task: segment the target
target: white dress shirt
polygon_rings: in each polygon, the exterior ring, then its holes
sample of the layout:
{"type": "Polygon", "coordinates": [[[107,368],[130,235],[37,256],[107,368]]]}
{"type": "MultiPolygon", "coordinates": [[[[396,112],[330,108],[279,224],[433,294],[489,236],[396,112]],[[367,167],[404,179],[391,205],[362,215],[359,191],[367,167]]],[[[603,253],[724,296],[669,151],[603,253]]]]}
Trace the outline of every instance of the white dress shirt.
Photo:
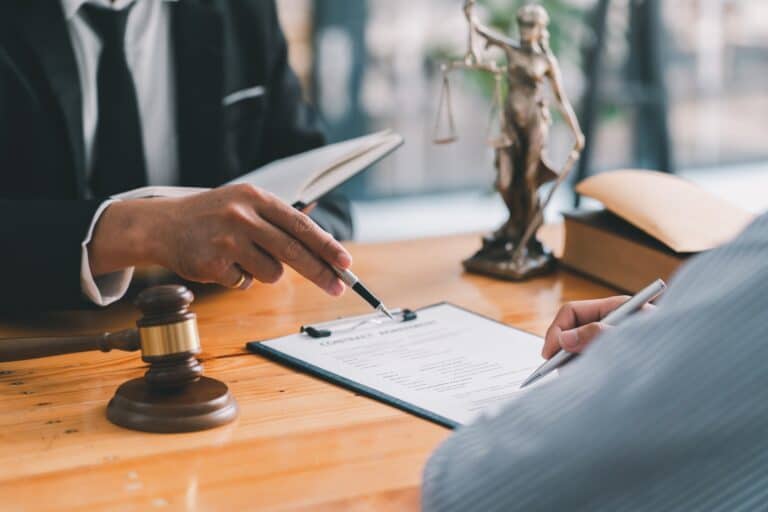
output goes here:
{"type": "MultiPolygon", "coordinates": [[[[102,45],[98,35],[92,30],[79,9],[86,3],[120,11],[135,2],[127,21],[125,43],[127,63],[133,77],[140,114],[149,185],[176,185],[179,177],[177,143],[174,63],[170,24],[170,7],[166,3],[173,0],[61,0],[78,68],[82,95],[82,113],[85,148],[86,170],[90,174],[99,112],[98,105],[97,74],[102,45]]],[[[97,305],[106,306],[120,299],[126,292],[133,274],[133,268],[95,279],[91,273],[87,247],[98,219],[112,201],[107,201],[100,206],[82,243],[81,284],[83,293],[97,305]]]]}

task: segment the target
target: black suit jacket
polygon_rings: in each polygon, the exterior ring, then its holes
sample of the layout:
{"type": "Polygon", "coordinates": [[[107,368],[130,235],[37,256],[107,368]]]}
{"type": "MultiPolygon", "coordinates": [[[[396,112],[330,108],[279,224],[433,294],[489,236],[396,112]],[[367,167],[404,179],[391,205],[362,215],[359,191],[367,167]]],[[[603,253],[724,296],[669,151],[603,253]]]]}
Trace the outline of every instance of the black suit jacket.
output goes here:
{"type": "MultiPolygon", "coordinates": [[[[80,86],[77,65],[59,0],[1,0],[0,5],[0,245],[0,310],[11,306],[68,307],[81,301],[80,280],[81,244],[101,199],[87,200],[80,86]]],[[[181,185],[215,187],[276,159],[321,146],[324,139],[308,120],[299,85],[288,64],[286,43],[278,22],[274,0],[182,0],[171,3],[173,40],[175,59],[178,139],[181,185]],[[224,107],[221,100],[230,93],[256,86],[264,86],[267,94],[224,107]]],[[[351,237],[351,222],[345,202],[325,200],[314,215],[320,224],[341,239],[351,237]]]]}

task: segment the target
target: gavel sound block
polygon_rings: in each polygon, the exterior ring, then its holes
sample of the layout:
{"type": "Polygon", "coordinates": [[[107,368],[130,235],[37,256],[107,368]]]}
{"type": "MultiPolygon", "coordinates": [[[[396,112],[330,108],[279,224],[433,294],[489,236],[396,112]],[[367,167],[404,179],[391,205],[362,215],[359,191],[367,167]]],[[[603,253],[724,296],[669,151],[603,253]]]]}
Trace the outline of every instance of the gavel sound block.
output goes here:
{"type": "Polygon", "coordinates": [[[217,427],[233,421],[238,416],[238,407],[226,385],[220,381],[202,376],[203,368],[196,356],[201,350],[195,314],[188,310],[194,298],[193,293],[183,286],[162,286],[149,289],[138,295],[137,304],[144,316],[137,322],[138,329],[88,336],[12,339],[0,340],[0,362],[17,361],[80,352],[99,350],[106,352],[113,350],[134,351],[141,349],[142,359],[151,366],[144,377],[131,380],[121,385],[107,407],[107,418],[114,423],[130,429],[150,432],[167,433],[191,432],[217,427]]]}
{"type": "Polygon", "coordinates": [[[202,375],[203,369],[196,356],[201,350],[196,315],[188,310],[194,298],[192,292],[182,286],[162,286],[146,290],[138,296],[137,305],[144,315],[137,323],[141,343],[142,359],[151,365],[144,377],[131,380],[121,385],[107,407],[107,418],[114,423],[130,429],[150,432],[167,433],[191,432],[217,427],[233,421],[238,416],[238,408],[235,400],[224,383],[202,375]]]}

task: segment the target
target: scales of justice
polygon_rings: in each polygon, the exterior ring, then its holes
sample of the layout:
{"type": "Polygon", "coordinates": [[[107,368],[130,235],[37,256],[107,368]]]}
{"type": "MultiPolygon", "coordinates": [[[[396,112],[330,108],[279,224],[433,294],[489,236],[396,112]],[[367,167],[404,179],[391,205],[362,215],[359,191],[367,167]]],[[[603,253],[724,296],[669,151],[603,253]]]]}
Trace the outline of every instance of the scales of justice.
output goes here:
{"type": "Polygon", "coordinates": [[[540,5],[524,5],[517,14],[520,37],[518,42],[498,33],[480,23],[475,13],[476,0],[464,0],[464,12],[469,26],[468,49],[463,59],[446,62],[441,67],[443,78],[434,136],[435,144],[449,144],[458,140],[451,95],[450,76],[454,71],[467,70],[486,72],[493,75],[495,86],[488,141],[495,151],[496,185],[509,211],[510,217],[503,226],[483,239],[482,249],[463,263],[466,271],[511,280],[521,280],[546,273],[554,267],[553,254],[538,241],[536,235],[544,220],[544,212],[560,185],[565,181],[581,155],[585,140],[572,106],[564,91],[557,59],[549,48],[548,13],[540,5]],[[547,160],[546,152],[551,116],[544,90],[545,81],[549,83],[556,103],[576,140],[567,160],[558,173],[547,160]],[[498,46],[506,55],[506,65],[500,65],[476,50],[477,41],[484,41],[486,50],[498,46]],[[554,182],[545,197],[539,196],[542,185],[554,182]]]}

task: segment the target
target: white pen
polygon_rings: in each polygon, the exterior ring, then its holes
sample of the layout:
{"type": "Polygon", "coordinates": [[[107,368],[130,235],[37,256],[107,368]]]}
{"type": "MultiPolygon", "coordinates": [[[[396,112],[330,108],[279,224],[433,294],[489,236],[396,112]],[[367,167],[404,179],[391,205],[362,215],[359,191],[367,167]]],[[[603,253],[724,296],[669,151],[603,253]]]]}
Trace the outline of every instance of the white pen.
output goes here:
{"type": "MultiPolygon", "coordinates": [[[[601,322],[611,326],[616,326],[641,309],[648,303],[656,299],[666,290],[667,286],[663,280],[659,279],[648,286],[602,319],[601,322]]],[[[532,373],[520,386],[521,389],[537,381],[568,362],[577,355],[563,350],[560,350],[557,354],[543,364],[532,373]]]]}

